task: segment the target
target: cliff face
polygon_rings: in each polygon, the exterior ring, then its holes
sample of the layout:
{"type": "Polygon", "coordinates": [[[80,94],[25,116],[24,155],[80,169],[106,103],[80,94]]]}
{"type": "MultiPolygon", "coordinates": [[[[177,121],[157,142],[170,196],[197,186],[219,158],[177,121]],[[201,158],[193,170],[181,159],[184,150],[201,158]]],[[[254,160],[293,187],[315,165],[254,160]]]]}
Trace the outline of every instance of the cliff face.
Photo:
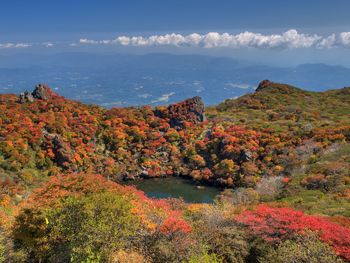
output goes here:
{"type": "Polygon", "coordinates": [[[184,128],[185,122],[190,122],[194,124],[201,122],[206,121],[205,112],[205,108],[203,103],[200,97],[196,96],[196,97],[191,98],[175,104],[171,104],[167,109],[167,111],[158,111],[160,110],[155,111],[155,115],[161,118],[169,118],[169,124],[171,128],[180,129],[184,128]]]}

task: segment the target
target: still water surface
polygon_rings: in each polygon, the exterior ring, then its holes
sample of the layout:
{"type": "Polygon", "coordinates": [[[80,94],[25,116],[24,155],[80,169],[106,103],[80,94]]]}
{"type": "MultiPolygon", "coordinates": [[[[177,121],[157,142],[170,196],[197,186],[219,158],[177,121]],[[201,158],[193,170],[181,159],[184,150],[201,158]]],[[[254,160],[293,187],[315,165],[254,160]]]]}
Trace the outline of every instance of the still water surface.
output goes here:
{"type": "Polygon", "coordinates": [[[181,196],[186,202],[193,203],[213,203],[215,196],[221,194],[220,189],[213,187],[206,186],[204,189],[197,189],[195,185],[192,184],[190,180],[183,179],[178,177],[170,177],[172,178],[156,179],[150,179],[130,181],[122,182],[121,185],[135,185],[137,189],[143,191],[149,197],[162,198],[166,198],[171,197],[178,198],[181,196]]]}

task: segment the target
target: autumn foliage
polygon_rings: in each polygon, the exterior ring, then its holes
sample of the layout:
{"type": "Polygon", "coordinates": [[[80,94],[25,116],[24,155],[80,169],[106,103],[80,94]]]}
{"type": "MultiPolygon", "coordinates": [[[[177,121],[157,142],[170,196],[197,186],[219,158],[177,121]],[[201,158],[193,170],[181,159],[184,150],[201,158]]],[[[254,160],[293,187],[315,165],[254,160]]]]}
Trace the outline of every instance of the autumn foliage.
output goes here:
{"type": "Polygon", "coordinates": [[[236,220],[241,223],[248,226],[252,232],[261,235],[267,241],[278,243],[285,240],[292,239],[299,233],[304,231],[307,228],[313,231],[318,231],[319,235],[319,239],[326,243],[330,243],[336,253],[346,260],[350,261],[350,229],[345,227],[319,216],[306,216],[303,212],[284,207],[280,208],[271,207],[266,205],[258,205],[254,211],[246,211],[241,215],[237,216],[236,220]]]}
{"type": "Polygon", "coordinates": [[[0,94],[0,233],[0,263],[3,256],[14,261],[15,255],[6,252],[14,251],[30,262],[45,262],[62,260],[80,262],[101,258],[101,261],[124,260],[127,253],[136,259],[158,262],[181,262],[210,259],[238,262],[257,260],[264,252],[275,250],[288,239],[296,244],[304,239],[300,236],[307,227],[323,242],[329,244],[343,260],[350,260],[349,251],[350,145],[350,88],[321,92],[311,92],[288,85],[264,80],[254,93],[249,93],[236,99],[229,99],[216,106],[204,107],[199,96],[166,106],[148,106],[104,109],[96,105],[70,100],[55,94],[45,85],[44,98],[21,99],[15,94],[0,94]],[[191,180],[194,184],[219,186],[226,189],[218,199],[217,206],[189,205],[181,201],[151,199],[132,187],[124,187],[115,183],[126,180],[170,177],[180,176],[191,180]],[[250,240],[258,236],[262,237],[258,245],[250,240]],[[277,205],[262,203],[278,201],[277,205]]]}
{"type": "Polygon", "coordinates": [[[136,249],[143,245],[134,238],[138,236],[138,240],[149,237],[158,238],[167,237],[178,243],[178,249],[183,250],[191,229],[189,225],[182,217],[182,210],[173,210],[165,200],[155,200],[147,198],[143,193],[131,187],[124,187],[112,182],[108,182],[100,175],[78,173],[53,177],[42,187],[36,190],[34,194],[21,205],[18,213],[15,217],[12,232],[14,239],[23,249],[30,251],[29,256],[32,260],[54,260],[66,258],[71,258],[73,262],[81,262],[88,258],[94,259],[101,258],[107,260],[113,253],[125,248],[136,249]]]}

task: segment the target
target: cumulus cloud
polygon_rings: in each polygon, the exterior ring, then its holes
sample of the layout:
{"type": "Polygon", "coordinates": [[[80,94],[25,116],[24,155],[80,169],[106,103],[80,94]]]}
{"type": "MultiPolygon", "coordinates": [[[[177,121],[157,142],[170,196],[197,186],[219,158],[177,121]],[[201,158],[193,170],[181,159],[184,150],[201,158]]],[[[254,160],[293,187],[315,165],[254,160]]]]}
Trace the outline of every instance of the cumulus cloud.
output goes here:
{"type": "Polygon", "coordinates": [[[328,48],[341,47],[350,48],[350,32],[342,32],[337,36],[334,34],[328,37],[323,39],[317,44],[317,48],[321,49],[324,48],[328,48]]]}
{"type": "Polygon", "coordinates": [[[341,44],[342,45],[346,47],[350,47],[350,32],[344,32],[342,33],[341,33],[339,37],[339,41],[341,44]]]}
{"type": "Polygon", "coordinates": [[[149,37],[137,36],[120,36],[115,39],[97,40],[84,38],[80,39],[78,43],[74,42],[69,43],[64,42],[24,43],[0,43],[0,49],[9,48],[23,48],[40,45],[51,47],[57,44],[62,44],[71,46],[92,45],[105,45],[138,46],[163,46],[186,47],[200,47],[206,49],[220,48],[243,49],[258,49],[281,50],[315,47],[319,49],[335,48],[338,47],[350,48],[350,32],[344,32],[323,37],[316,34],[312,35],[300,33],[295,29],[291,29],[281,34],[276,34],[266,35],[259,33],[248,32],[248,31],[233,35],[226,33],[221,34],[217,32],[211,32],[202,35],[195,33],[185,36],[176,33],[161,35],[154,35],[149,37]]]}
{"type": "Polygon", "coordinates": [[[322,41],[321,41],[317,44],[317,48],[321,49],[324,48],[329,48],[334,46],[336,42],[336,38],[335,34],[332,34],[332,35],[326,38],[322,39],[322,41]]]}
{"type": "Polygon", "coordinates": [[[263,35],[259,33],[246,32],[235,35],[231,35],[227,33],[221,34],[215,32],[211,32],[205,35],[201,35],[194,33],[187,36],[183,36],[179,34],[172,33],[161,36],[156,35],[148,37],[136,36],[133,37],[121,36],[113,40],[103,40],[99,41],[84,39],[80,39],[79,43],[92,44],[119,44],[125,46],[174,46],[178,47],[185,46],[196,46],[204,48],[224,47],[236,49],[248,48],[267,49],[279,49],[302,48],[307,48],[318,43],[322,40],[322,36],[315,35],[299,34],[296,29],[291,29],[280,35],[276,34],[270,35],[263,35]]]}

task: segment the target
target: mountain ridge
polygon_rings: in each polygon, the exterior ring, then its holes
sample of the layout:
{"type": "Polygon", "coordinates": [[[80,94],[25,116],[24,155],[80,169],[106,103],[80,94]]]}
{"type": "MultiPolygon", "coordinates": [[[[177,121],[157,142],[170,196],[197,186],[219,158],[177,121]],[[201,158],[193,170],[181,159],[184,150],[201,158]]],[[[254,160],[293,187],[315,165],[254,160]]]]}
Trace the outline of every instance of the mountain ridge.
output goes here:
{"type": "Polygon", "coordinates": [[[221,57],[222,58],[200,55],[182,55],[160,54],[137,55],[91,54],[87,53],[79,54],[66,53],[38,58],[34,55],[28,55],[26,62],[18,59],[11,62],[11,58],[1,59],[0,63],[13,63],[23,68],[0,68],[0,93],[20,93],[28,87],[44,82],[54,90],[67,98],[82,101],[87,104],[92,103],[108,108],[146,105],[159,106],[166,104],[175,103],[191,97],[200,96],[206,105],[216,105],[228,98],[234,98],[243,95],[248,91],[253,92],[258,83],[264,78],[273,79],[277,82],[290,84],[307,90],[322,91],[347,86],[350,81],[350,69],[331,66],[325,70],[313,65],[307,65],[295,68],[284,68],[260,65],[248,62],[221,57]]]}
{"type": "MultiPolygon", "coordinates": [[[[205,256],[216,260],[216,252],[223,261],[230,262],[239,257],[242,262],[253,262],[268,254],[267,262],[278,262],[277,252],[285,256],[284,246],[290,249],[290,239],[308,236],[307,248],[327,253],[327,262],[349,261],[350,196],[350,102],[350,87],[326,92],[307,91],[286,84],[274,83],[265,79],[254,93],[248,93],[236,99],[229,99],[218,105],[205,107],[198,96],[169,106],[114,107],[106,109],[94,104],[89,105],[54,94],[50,88],[42,84],[37,85],[35,90],[43,90],[45,97],[4,94],[0,95],[0,215],[0,260],[30,262],[50,259],[69,261],[72,255],[68,248],[82,248],[79,259],[84,256],[91,258],[90,247],[106,258],[125,258],[121,253],[126,246],[131,249],[136,262],[182,262],[192,257],[196,262],[203,253],[203,246],[214,250],[205,256]],[[124,187],[116,183],[125,180],[164,178],[172,176],[182,177],[203,188],[209,184],[225,189],[216,199],[216,204],[187,204],[181,199],[151,199],[133,187],[124,187]],[[232,249],[232,242],[239,244],[244,250],[232,249]],[[298,235],[307,228],[315,230],[298,235]],[[120,224],[124,226],[111,234],[120,224]],[[96,243],[90,244],[92,234],[96,243]],[[119,238],[124,232],[126,239],[119,238]],[[328,243],[338,244],[331,248],[328,243]],[[120,245],[117,256],[115,250],[120,245]],[[101,251],[102,245],[107,251],[101,251]]],[[[289,252],[295,255],[295,248],[289,252]]]]}
{"type": "MultiPolygon", "coordinates": [[[[174,173],[192,177],[199,176],[192,172],[201,170],[206,162],[212,168],[221,161],[206,153],[207,149],[217,144],[216,140],[221,137],[217,154],[221,154],[224,162],[228,157],[238,164],[237,169],[248,160],[255,160],[260,158],[256,148],[256,142],[249,143],[238,147],[237,143],[232,143],[238,148],[231,153],[227,152],[227,141],[231,137],[230,133],[246,131],[245,126],[260,124],[259,132],[263,132],[265,128],[272,127],[272,134],[279,130],[273,137],[280,135],[281,131],[288,134],[292,123],[307,125],[314,123],[314,128],[327,127],[320,123],[322,119],[329,125],[340,126],[336,123],[348,122],[347,116],[342,114],[349,110],[350,95],[349,88],[325,92],[310,92],[289,85],[276,83],[264,79],[254,93],[248,93],[237,99],[228,99],[224,102],[216,106],[206,107],[206,114],[200,97],[196,97],[165,107],[160,106],[153,108],[149,106],[105,109],[93,104],[87,105],[77,101],[69,100],[56,94],[52,97],[44,94],[54,94],[50,88],[43,84],[37,85],[34,94],[41,90],[43,95],[34,96],[35,100],[22,98],[20,106],[16,106],[18,95],[1,95],[4,107],[17,108],[26,112],[16,118],[30,116],[32,129],[42,135],[35,137],[29,136],[26,140],[27,146],[35,146],[38,142],[45,156],[44,160],[55,166],[56,162],[62,164],[57,166],[61,170],[76,170],[79,166],[72,163],[63,164],[58,155],[57,143],[50,141],[44,133],[51,133],[63,138],[66,143],[71,146],[71,152],[79,152],[80,145],[87,148],[91,153],[86,161],[87,165],[94,158],[102,159],[106,157],[118,160],[124,155],[119,149],[124,149],[128,152],[128,148],[134,149],[133,157],[144,161],[128,168],[124,167],[121,171],[127,177],[135,178],[142,174],[141,166],[145,167],[150,166],[142,163],[148,158],[152,162],[152,154],[160,153],[158,163],[165,155],[168,163],[171,155],[174,159],[169,166],[174,168],[167,171],[170,175],[174,173]],[[200,144],[205,137],[207,146],[203,148],[199,146],[193,147],[189,142],[192,131],[200,144]],[[224,132],[225,128],[221,127],[220,117],[230,121],[235,128],[228,128],[229,132],[224,132]],[[167,144],[171,144],[175,152],[171,153],[164,150],[167,144]],[[174,164],[179,161],[177,153],[181,153],[182,167],[174,164]],[[327,111],[327,105],[333,101],[332,112],[327,111]],[[56,120],[56,123],[46,123],[44,119],[56,120]],[[153,144],[154,140],[158,140],[156,148],[153,144]],[[208,121],[213,122],[210,129],[208,121]],[[66,137],[73,132],[73,137],[66,137]],[[99,149],[104,149],[99,154],[99,149]],[[333,102],[338,99],[338,103],[333,102]]],[[[212,179],[208,178],[206,182],[225,185],[229,184],[227,180],[222,181],[219,169],[217,174],[212,179]]],[[[344,140],[349,140],[349,133],[345,130],[334,129],[331,133],[342,134],[344,140]]],[[[164,167],[160,170],[160,164],[154,164],[158,176],[165,175],[164,167]]],[[[9,136],[8,127],[3,122],[4,137],[9,136]]],[[[295,136],[291,132],[285,139],[284,147],[289,144],[287,138],[295,136]]],[[[310,136],[307,129],[300,127],[306,137],[310,136]]],[[[101,169],[105,169],[104,161],[99,161],[101,169]]],[[[6,152],[9,159],[13,156],[10,152],[6,152]]],[[[83,169],[89,168],[85,164],[83,169]]],[[[16,123],[23,121],[17,119],[16,123]]],[[[81,156],[75,156],[80,160],[81,156]]],[[[74,162],[79,163],[73,157],[74,162]]],[[[238,179],[237,183],[242,184],[238,179]]]]}

